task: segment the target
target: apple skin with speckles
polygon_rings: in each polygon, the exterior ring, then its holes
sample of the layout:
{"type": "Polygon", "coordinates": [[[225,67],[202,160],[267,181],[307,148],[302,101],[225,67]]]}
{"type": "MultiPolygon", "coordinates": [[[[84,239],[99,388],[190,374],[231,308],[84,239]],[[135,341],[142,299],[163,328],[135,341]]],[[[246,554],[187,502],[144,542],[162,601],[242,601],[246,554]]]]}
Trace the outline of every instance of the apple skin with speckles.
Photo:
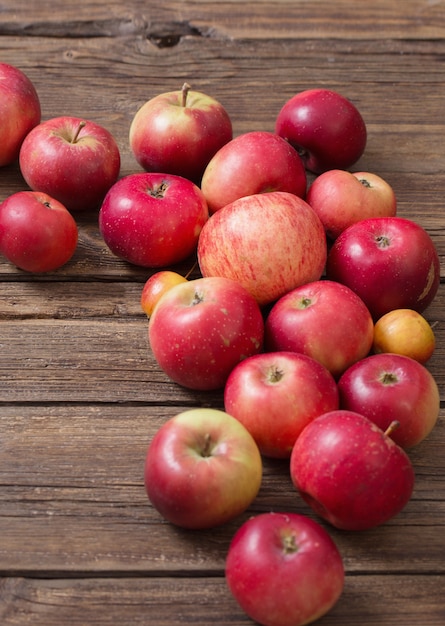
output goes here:
{"type": "Polygon", "coordinates": [[[258,304],[252,295],[236,281],[221,277],[204,277],[182,283],[174,286],[165,293],[158,302],[149,321],[148,333],[151,350],[160,368],[175,382],[187,388],[198,390],[209,390],[223,388],[229,374],[236,364],[245,358],[259,352],[263,348],[264,328],[264,319],[258,304]]]}

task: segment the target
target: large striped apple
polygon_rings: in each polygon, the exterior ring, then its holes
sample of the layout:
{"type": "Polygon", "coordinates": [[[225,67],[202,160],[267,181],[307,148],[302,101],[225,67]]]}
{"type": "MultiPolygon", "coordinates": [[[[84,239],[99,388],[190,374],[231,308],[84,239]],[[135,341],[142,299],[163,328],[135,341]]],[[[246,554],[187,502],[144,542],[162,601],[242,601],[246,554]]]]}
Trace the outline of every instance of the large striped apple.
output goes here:
{"type": "Polygon", "coordinates": [[[214,213],[203,227],[198,242],[198,262],[203,276],[221,276],[237,281],[253,295],[261,306],[269,304],[299,285],[319,279],[323,272],[327,255],[326,235],[321,220],[305,201],[292,193],[276,191],[247,196],[238,199],[214,213]]]}

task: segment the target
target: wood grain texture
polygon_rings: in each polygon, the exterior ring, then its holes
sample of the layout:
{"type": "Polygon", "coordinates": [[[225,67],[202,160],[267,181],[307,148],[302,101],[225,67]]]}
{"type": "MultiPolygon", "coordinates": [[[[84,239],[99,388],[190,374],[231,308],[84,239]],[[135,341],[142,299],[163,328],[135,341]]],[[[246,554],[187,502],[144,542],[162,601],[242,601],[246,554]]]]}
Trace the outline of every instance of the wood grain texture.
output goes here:
{"type": "MultiPolygon", "coordinates": [[[[57,626],[68,623],[74,626],[111,626],[115,624],[130,624],[134,626],[178,626],[193,623],[208,626],[210,620],[222,626],[246,626],[254,624],[239,609],[229,594],[222,578],[154,578],[111,579],[105,578],[89,579],[41,580],[20,578],[4,580],[0,587],[1,617],[3,626],[57,626]],[[173,622],[171,606],[177,607],[173,622]]],[[[395,576],[390,574],[384,578],[377,576],[351,576],[347,580],[344,592],[339,602],[329,614],[315,623],[320,626],[343,626],[349,624],[365,623],[371,626],[402,626],[418,624],[425,626],[438,626],[443,623],[444,609],[442,600],[443,580],[440,576],[395,576]],[[433,598],[427,603],[423,602],[424,597],[433,598]]]]}
{"type": "MultiPolygon", "coordinates": [[[[134,114],[147,99],[163,91],[178,89],[184,81],[222,101],[232,119],[235,136],[251,130],[272,130],[280,106],[297,91],[318,85],[345,93],[360,109],[368,126],[368,145],[355,170],[376,172],[388,180],[396,192],[399,214],[419,222],[432,236],[440,257],[442,282],[435,300],[424,314],[435,330],[438,346],[428,365],[439,385],[442,412],[431,436],[410,452],[416,471],[416,487],[411,501],[400,515],[381,527],[362,533],[347,533],[328,528],[345,558],[346,588],[336,608],[316,623],[322,626],[443,626],[445,620],[444,582],[445,578],[445,334],[444,106],[445,10],[441,0],[377,0],[371,4],[340,0],[213,1],[91,0],[72,2],[8,0],[0,4],[0,60],[24,69],[36,86],[42,103],[42,119],[68,114],[95,120],[113,132],[122,154],[121,176],[140,170],[128,146],[128,130],[134,114]]],[[[143,486],[143,465],[148,442],[162,423],[178,412],[196,406],[223,407],[222,391],[202,393],[179,388],[159,370],[148,345],[148,322],[140,307],[141,288],[153,269],[134,267],[110,254],[98,231],[97,210],[78,214],[79,246],[72,260],[60,270],[44,275],[28,275],[0,258],[0,622],[2,626],[177,626],[190,623],[220,626],[252,624],[232,599],[224,582],[224,564],[229,542],[242,521],[251,515],[272,510],[312,514],[292,488],[287,463],[265,460],[263,485],[250,510],[226,526],[194,534],[171,526],[150,505],[143,486]]],[[[26,187],[16,162],[0,171],[0,200],[26,187]]],[[[194,266],[194,256],[175,268],[185,274],[194,266]]]]}

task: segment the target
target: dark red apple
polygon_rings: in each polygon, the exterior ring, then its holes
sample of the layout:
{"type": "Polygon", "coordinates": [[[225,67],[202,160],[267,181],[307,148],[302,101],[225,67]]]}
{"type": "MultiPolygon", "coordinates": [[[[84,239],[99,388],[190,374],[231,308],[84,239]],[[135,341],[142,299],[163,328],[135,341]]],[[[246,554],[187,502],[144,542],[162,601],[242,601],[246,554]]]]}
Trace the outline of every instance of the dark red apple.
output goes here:
{"type": "Polygon", "coordinates": [[[363,117],[357,108],[349,99],[338,93],[329,89],[317,88],[307,90],[296,94],[285,103],[277,116],[275,128],[276,133],[286,139],[299,153],[307,169],[318,174],[331,169],[347,169],[355,163],[363,154],[367,139],[367,130],[363,117]]]}
{"type": "Polygon", "coordinates": [[[408,308],[421,312],[432,302],[438,290],[440,279],[440,266],[438,253],[430,236],[423,227],[410,219],[395,216],[370,218],[355,223],[342,232],[331,247],[328,256],[326,268],[326,276],[349,287],[364,301],[375,320],[390,311],[396,309],[408,308]]]}

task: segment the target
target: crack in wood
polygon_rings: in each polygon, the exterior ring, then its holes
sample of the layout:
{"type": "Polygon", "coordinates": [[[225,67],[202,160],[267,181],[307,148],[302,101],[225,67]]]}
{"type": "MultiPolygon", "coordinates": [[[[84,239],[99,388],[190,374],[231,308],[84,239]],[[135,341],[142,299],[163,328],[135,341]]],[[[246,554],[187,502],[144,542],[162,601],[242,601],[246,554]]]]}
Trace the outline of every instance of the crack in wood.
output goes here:
{"type": "Polygon", "coordinates": [[[91,20],[81,20],[61,22],[54,22],[50,21],[27,23],[6,22],[0,24],[0,36],[19,36],[75,39],[80,38],[114,37],[131,36],[141,36],[146,38],[158,48],[172,47],[176,45],[185,37],[210,37],[210,29],[208,33],[185,21],[159,22],[149,22],[142,16],[138,15],[125,19],[91,20]]]}

